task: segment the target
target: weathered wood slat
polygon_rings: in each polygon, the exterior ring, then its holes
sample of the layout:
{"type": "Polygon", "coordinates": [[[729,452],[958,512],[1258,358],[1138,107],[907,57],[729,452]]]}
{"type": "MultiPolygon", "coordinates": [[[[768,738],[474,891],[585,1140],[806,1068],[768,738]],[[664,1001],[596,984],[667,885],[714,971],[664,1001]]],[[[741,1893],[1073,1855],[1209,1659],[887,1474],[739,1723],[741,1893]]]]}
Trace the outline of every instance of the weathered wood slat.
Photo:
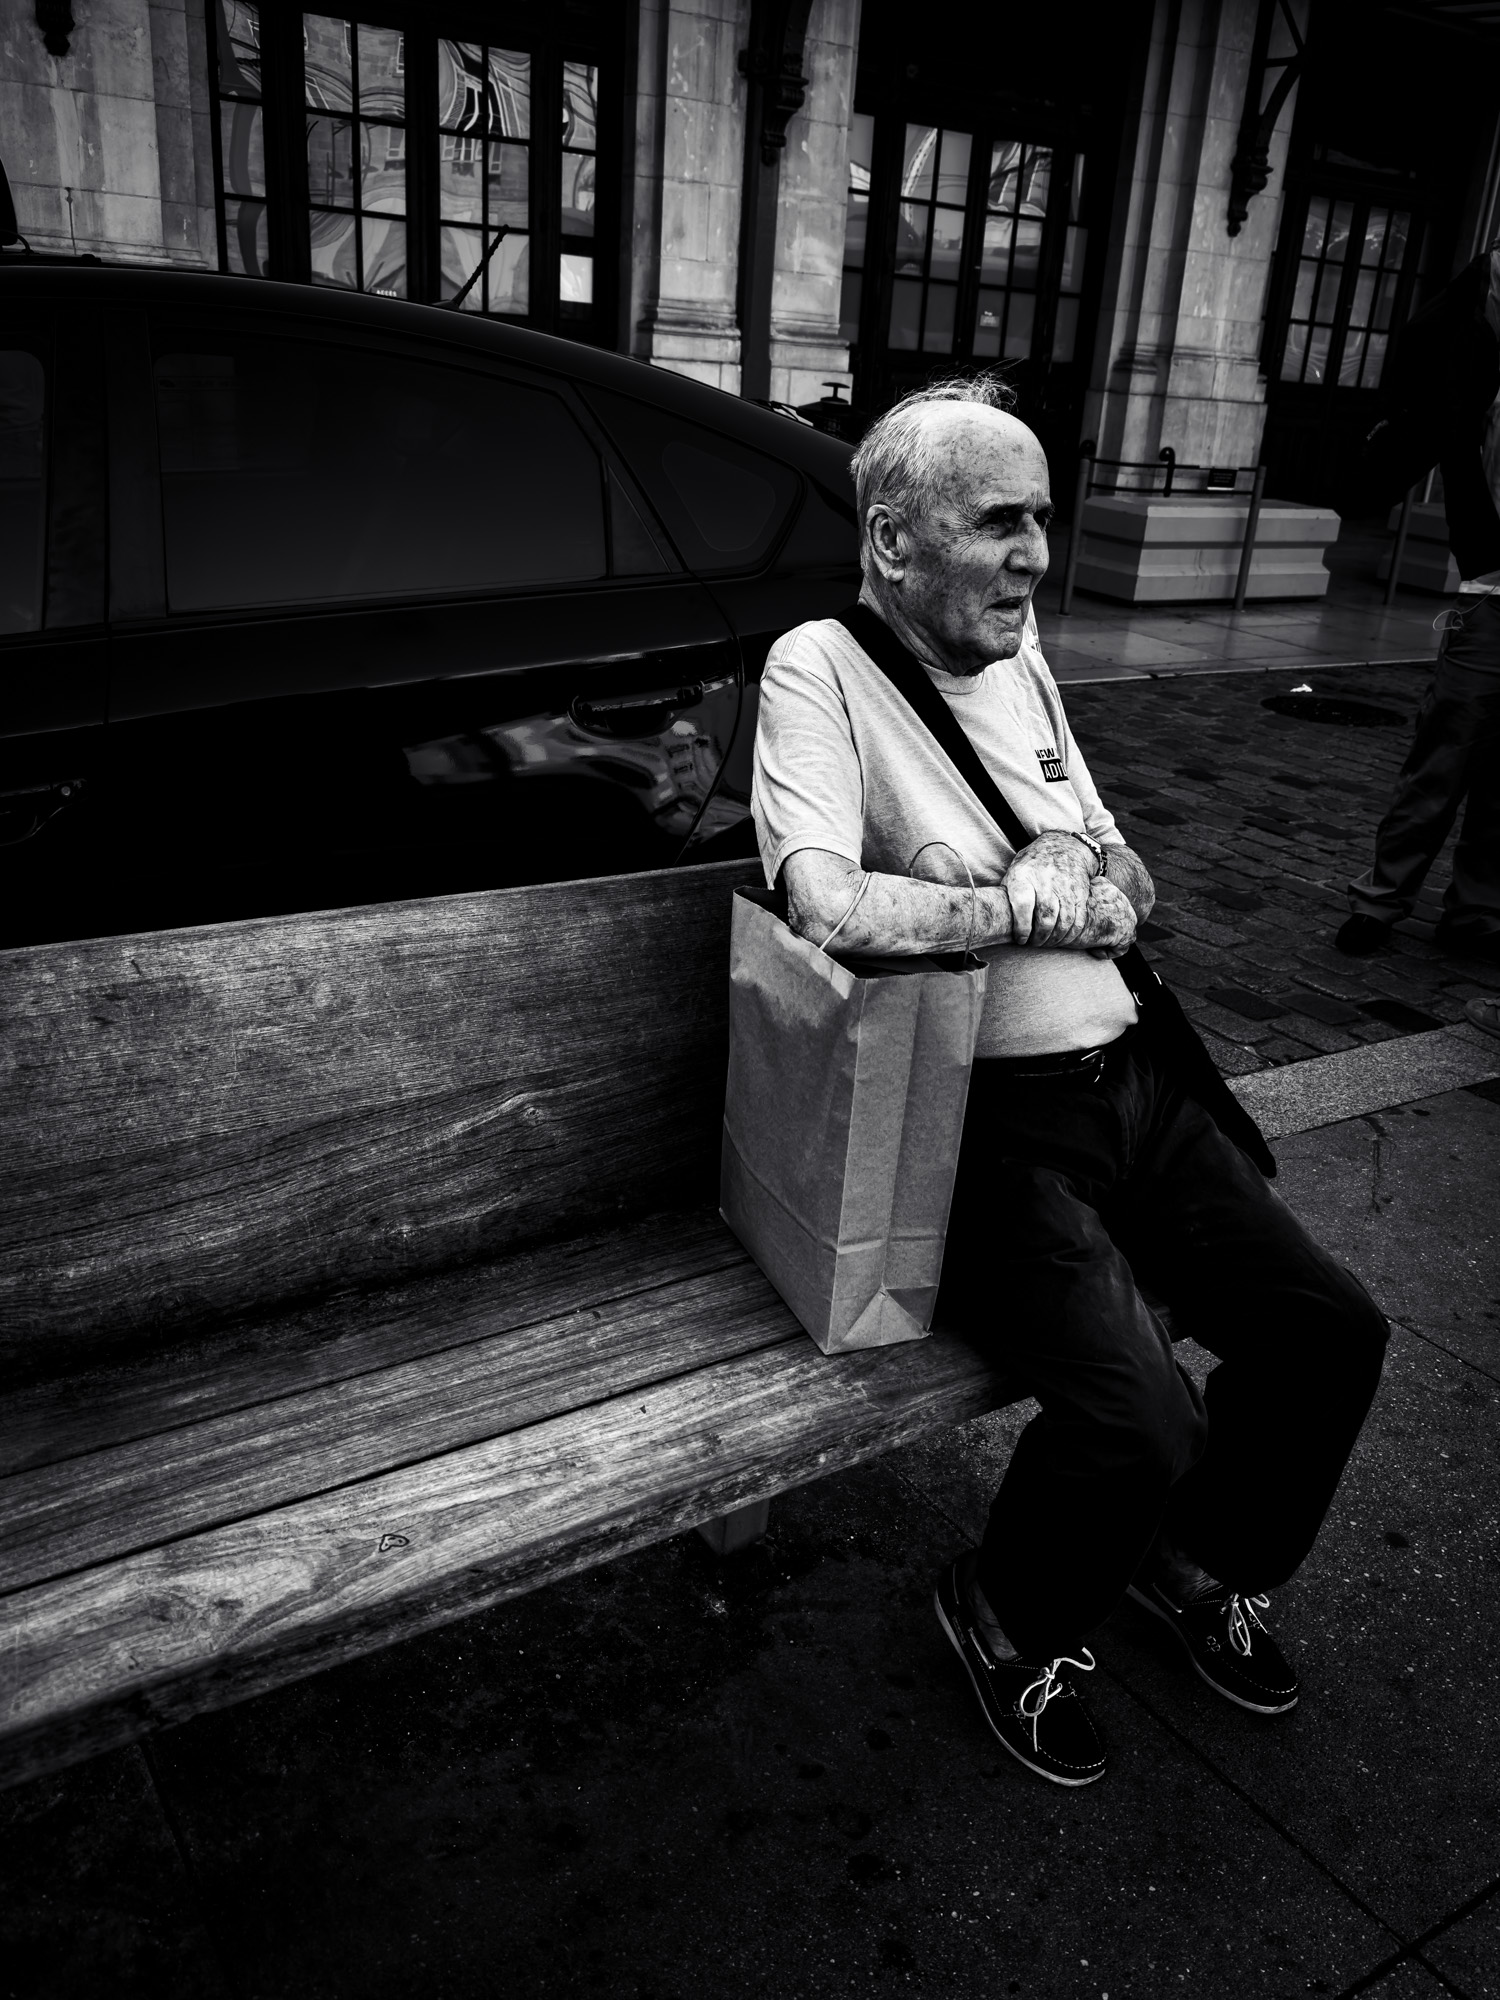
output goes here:
{"type": "Polygon", "coordinates": [[[274,1508],[546,1420],[778,1342],[804,1339],[797,1323],[760,1273],[746,1261],[735,1269],[508,1331],[396,1366],[180,1427],[70,1461],[0,1479],[0,1593],[274,1508]]]}
{"type": "Polygon", "coordinates": [[[375,1292],[341,1293],[310,1308],[217,1330],[209,1336],[41,1382],[0,1399],[0,1473],[21,1472],[402,1363],[560,1314],[582,1303],[602,1305],[746,1263],[745,1254],[713,1211],[654,1216],[630,1227],[600,1231],[375,1292]]]}
{"type": "Polygon", "coordinates": [[[52,1767],[440,1624],[866,1458],[1005,1401],[1004,1384],[957,1338],[943,1335],[909,1346],[830,1358],[798,1339],[289,1507],[14,1594],[0,1603],[0,1770],[12,1777],[52,1767]]]}
{"type": "Polygon", "coordinates": [[[753,863],[724,865],[30,949],[0,956],[0,1371],[23,1367],[40,1343],[141,1339],[358,1284],[376,1284],[499,1254],[530,1240],[712,1196],[726,1044],[728,934],[733,883],[756,878],[753,863]]]}

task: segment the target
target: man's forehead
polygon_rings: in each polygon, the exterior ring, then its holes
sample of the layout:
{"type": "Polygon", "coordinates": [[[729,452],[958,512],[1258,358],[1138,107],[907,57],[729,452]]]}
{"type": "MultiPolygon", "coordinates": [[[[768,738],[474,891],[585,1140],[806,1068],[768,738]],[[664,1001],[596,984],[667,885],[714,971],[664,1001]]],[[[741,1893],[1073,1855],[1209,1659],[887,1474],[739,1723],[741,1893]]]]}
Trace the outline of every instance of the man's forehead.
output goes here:
{"type": "Polygon", "coordinates": [[[934,417],[927,440],[941,449],[946,464],[942,483],[955,496],[972,502],[981,498],[1012,502],[1047,498],[1049,483],[1047,460],[1038,438],[1024,423],[1009,414],[984,405],[929,405],[934,417]]]}

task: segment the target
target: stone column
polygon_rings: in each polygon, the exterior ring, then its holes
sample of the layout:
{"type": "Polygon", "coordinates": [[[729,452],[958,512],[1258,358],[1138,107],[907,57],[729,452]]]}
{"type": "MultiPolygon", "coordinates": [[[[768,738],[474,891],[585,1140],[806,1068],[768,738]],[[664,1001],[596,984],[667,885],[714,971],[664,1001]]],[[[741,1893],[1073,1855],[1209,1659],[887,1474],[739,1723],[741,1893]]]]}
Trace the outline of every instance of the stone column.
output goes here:
{"type": "MultiPolygon", "coordinates": [[[[1230,177],[1249,76],[1259,0],[1157,0],[1138,100],[1126,115],[1126,141],[1114,214],[1091,388],[1085,405],[1084,434],[1096,436],[1101,456],[1152,460],[1168,444],[1183,462],[1225,466],[1253,464],[1258,456],[1265,419],[1265,386],[1259,354],[1296,92],[1292,92],[1278,119],[1270,151],[1271,180],[1236,237],[1227,232],[1230,177]]],[[[1296,14],[1305,32],[1308,0],[1298,0],[1296,14]]]]}
{"type": "Polygon", "coordinates": [[[737,320],[737,276],[746,86],[736,67],[738,51],[747,45],[749,0],[640,0],[635,119],[636,148],[632,219],[631,351],[638,357],[735,393],[739,391],[740,341],[737,320]]]}
{"type": "Polygon", "coordinates": [[[849,133],[855,85],[860,0],[815,0],[809,22],[803,69],[809,80],[804,104],[790,122],[780,169],[775,277],[772,302],[771,397],[795,405],[830,394],[824,383],[835,379],[851,387],[848,346],[839,335],[849,133]]]}
{"type": "Polygon", "coordinates": [[[217,267],[204,25],[200,0],[97,0],[80,11],[66,57],[48,55],[31,6],[9,5],[0,18],[0,141],[23,235],[39,250],[95,252],[115,261],[217,267]]]}

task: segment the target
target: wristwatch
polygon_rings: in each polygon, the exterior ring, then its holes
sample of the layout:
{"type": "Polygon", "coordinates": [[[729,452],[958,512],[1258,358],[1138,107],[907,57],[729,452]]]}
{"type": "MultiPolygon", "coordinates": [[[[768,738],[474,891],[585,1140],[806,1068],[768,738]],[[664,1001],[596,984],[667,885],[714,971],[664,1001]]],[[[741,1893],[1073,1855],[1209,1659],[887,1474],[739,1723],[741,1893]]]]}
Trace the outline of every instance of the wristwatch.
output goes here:
{"type": "Polygon", "coordinates": [[[1081,842],[1092,855],[1095,863],[1095,879],[1106,875],[1106,861],[1105,850],[1101,845],[1085,834],[1070,831],[1072,837],[1081,842]]]}

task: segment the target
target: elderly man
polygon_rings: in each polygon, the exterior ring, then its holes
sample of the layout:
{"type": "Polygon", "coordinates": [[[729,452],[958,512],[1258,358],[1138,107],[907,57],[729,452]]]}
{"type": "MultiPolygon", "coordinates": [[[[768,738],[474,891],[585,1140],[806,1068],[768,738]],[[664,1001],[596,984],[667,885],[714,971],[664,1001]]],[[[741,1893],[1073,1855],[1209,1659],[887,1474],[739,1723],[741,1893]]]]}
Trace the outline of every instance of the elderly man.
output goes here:
{"type": "Polygon", "coordinates": [[[1002,383],[954,383],[909,397],[871,427],[854,460],[864,579],[860,611],[796,628],[771,649],[762,691],[752,804],[767,881],[784,883],[792,928],[820,944],[837,929],[840,950],[891,954],[980,949],[990,964],[937,1317],[977,1341],[1042,1406],[1015,1449],[979,1550],[956,1561],[937,1585],[937,1614],[1001,1743],[1032,1770],[1063,1785],[1101,1777],[1105,1753],[1069,1670],[1094,1666],[1082,1640],[1128,1594],[1172,1629],[1199,1675],[1228,1700],[1265,1715],[1294,1706],[1298,1680],[1258,1615],[1310,1549],[1379,1380],[1386,1325],[1361,1285],[1311,1238],[1148,1042],[1117,964],[1153,903],[1152,881],[1096,792],[1037,642],[1031,597],[1048,564],[1048,462],[1002,383]],[[1018,852],[952,757],[853,633],[862,630],[876,654],[915,656],[1025,834],[1018,852]],[[1201,1398],[1137,1281],[1170,1305],[1176,1326],[1221,1358],[1201,1398]]]}

